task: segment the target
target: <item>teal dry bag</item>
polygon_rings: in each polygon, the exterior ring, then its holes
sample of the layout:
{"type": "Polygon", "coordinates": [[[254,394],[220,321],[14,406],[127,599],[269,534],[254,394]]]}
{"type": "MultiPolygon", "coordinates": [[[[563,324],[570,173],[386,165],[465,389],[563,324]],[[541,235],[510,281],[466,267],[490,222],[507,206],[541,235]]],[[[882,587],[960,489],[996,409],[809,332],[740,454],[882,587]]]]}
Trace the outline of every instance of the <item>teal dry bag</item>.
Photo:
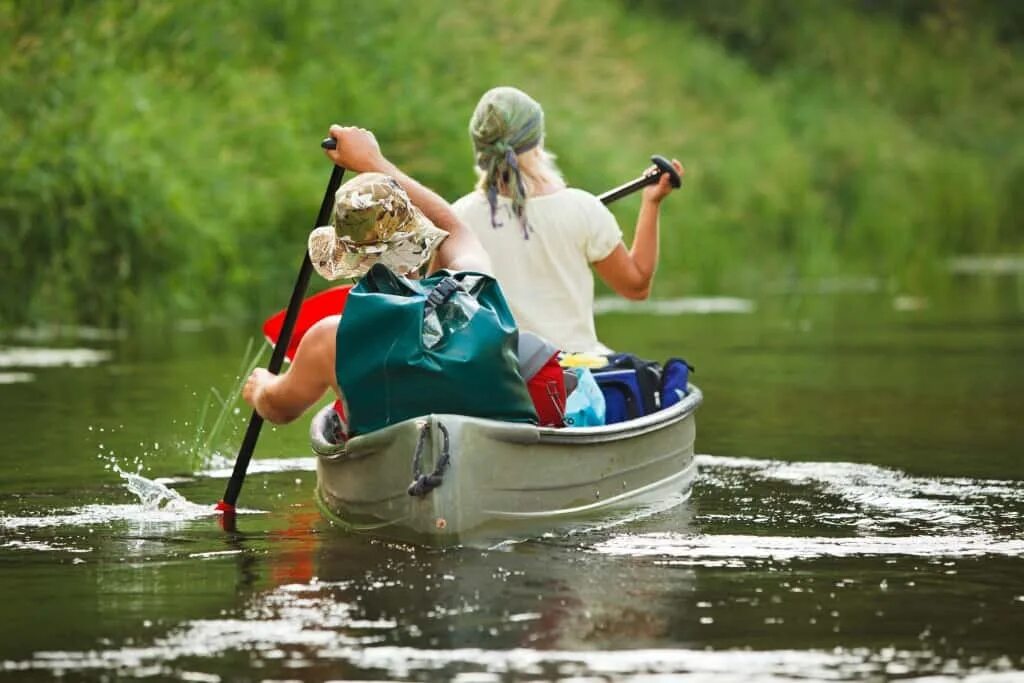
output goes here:
{"type": "Polygon", "coordinates": [[[433,413],[446,413],[517,422],[536,422],[537,417],[528,391],[519,371],[516,354],[518,330],[497,281],[481,273],[440,271],[419,281],[398,276],[381,264],[375,264],[350,292],[337,333],[336,374],[345,402],[350,434],[365,434],[401,421],[433,413]]]}

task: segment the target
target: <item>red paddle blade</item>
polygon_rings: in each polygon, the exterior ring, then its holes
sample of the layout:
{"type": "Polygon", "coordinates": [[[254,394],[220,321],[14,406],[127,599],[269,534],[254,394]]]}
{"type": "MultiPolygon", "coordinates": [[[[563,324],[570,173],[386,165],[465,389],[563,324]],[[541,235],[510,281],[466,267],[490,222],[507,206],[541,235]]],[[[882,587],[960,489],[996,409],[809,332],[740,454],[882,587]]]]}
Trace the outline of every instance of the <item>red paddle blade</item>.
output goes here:
{"type": "MultiPolygon", "coordinates": [[[[298,314],[290,341],[285,353],[285,357],[290,363],[301,340],[308,330],[315,324],[328,316],[341,314],[352,285],[344,285],[329,289],[304,299],[298,314]]],[[[280,335],[286,312],[282,310],[266,320],[262,329],[266,338],[271,345],[275,345],[280,335]]]]}

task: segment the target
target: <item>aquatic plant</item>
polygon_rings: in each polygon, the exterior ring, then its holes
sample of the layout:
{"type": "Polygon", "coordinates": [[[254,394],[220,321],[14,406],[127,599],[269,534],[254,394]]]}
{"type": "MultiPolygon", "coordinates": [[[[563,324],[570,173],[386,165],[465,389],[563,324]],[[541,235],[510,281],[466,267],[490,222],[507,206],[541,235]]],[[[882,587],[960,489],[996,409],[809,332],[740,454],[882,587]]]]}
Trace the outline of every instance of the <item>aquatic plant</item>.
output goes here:
{"type": "Polygon", "coordinates": [[[199,408],[192,440],[187,449],[191,462],[191,471],[195,472],[210,466],[214,457],[220,454],[220,447],[224,446],[227,437],[237,436],[234,432],[224,433],[230,417],[241,413],[237,407],[245,381],[260,362],[266,347],[254,339],[250,339],[247,344],[234,382],[224,395],[213,386],[202,400],[199,408]],[[216,406],[217,412],[211,423],[207,424],[211,408],[216,406]]]}

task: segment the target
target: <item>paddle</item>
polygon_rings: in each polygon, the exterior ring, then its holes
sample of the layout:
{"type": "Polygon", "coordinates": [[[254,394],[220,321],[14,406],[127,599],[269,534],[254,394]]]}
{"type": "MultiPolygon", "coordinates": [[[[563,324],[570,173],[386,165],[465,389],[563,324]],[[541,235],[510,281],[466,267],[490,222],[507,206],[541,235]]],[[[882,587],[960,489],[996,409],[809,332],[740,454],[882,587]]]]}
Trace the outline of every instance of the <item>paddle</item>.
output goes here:
{"type": "MultiPolygon", "coordinates": [[[[285,358],[291,361],[299,343],[304,335],[316,322],[330,315],[337,315],[341,313],[352,285],[342,285],[324,291],[310,297],[303,302],[296,321],[294,332],[290,340],[286,340],[285,358]]],[[[597,196],[599,200],[606,205],[625,197],[649,185],[655,184],[663,174],[668,174],[673,187],[678,188],[681,184],[680,177],[670,162],[660,155],[652,155],[651,161],[657,169],[597,196]]],[[[263,326],[263,332],[267,340],[277,349],[287,312],[282,310],[267,319],[263,326]]],[[[335,139],[327,138],[320,145],[326,149],[335,149],[335,139]]]]}
{"type": "Polygon", "coordinates": [[[657,183],[663,174],[669,174],[671,186],[678,189],[681,185],[681,178],[672,165],[666,158],[659,155],[652,155],[651,161],[656,167],[656,171],[641,176],[634,180],[612,189],[598,196],[599,200],[606,205],[631,194],[649,185],[657,183]]]}
{"type": "MultiPolygon", "coordinates": [[[[225,528],[232,527],[236,503],[264,420],[254,409],[251,417],[222,500],[216,505],[216,509],[223,512],[225,528]]],[[[308,284],[313,268],[308,252],[304,250],[303,261],[287,308],[278,331],[278,342],[275,346],[267,369],[275,375],[280,371],[308,284]]],[[[340,186],[344,173],[344,168],[334,165],[319,211],[314,228],[328,223],[333,206],[335,194],[340,186]]]]}

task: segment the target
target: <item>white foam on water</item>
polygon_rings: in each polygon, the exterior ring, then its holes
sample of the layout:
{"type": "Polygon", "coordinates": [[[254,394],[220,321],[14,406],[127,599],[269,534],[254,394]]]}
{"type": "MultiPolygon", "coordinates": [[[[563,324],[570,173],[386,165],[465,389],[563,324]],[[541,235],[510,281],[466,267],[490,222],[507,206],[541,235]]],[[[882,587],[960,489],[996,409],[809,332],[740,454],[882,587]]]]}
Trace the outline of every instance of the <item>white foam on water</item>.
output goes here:
{"type": "Polygon", "coordinates": [[[58,339],[65,339],[72,338],[87,341],[110,341],[124,338],[127,330],[114,328],[114,329],[85,326],[39,325],[32,327],[23,327],[14,330],[10,336],[24,342],[48,342],[58,339]]]}
{"type": "Polygon", "coordinates": [[[842,276],[826,277],[814,280],[787,280],[773,283],[766,285],[765,289],[773,293],[782,294],[792,294],[796,293],[805,294],[831,295],[836,294],[868,294],[877,292],[882,289],[882,283],[879,278],[872,276],[840,275],[842,276]]]}
{"type": "MultiPolygon", "coordinates": [[[[300,471],[311,472],[316,470],[316,457],[297,457],[295,458],[267,458],[251,460],[247,469],[248,474],[261,474],[300,471]]],[[[213,478],[229,478],[232,474],[235,460],[216,453],[210,460],[209,464],[195,473],[198,476],[213,478]]]]}
{"type": "Polygon", "coordinates": [[[700,455],[697,459],[701,486],[743,493],[768,484],[779,493],[805,486],[833,497],[810,500],[799,498],[764,503],[724,515],[707,515],[704,519],[748,522],[759,527],[763,518],[786,511],[764,507],[800,503],[800,514],[810,514],[823,527],[836,530],[836,535],[791,536],[748,534],[694,534],[683,531],[627,534],[611,537],[593,546],[594,552],[612,555],[663,558],[673,564],[713,567],[722,566],[745,567],[752,563],[836,557],[903,556],[946,558],[989,556],[1024,557],[1024,533],[1008,534],[1001,529],[1018,528],[1021,513],[1012,508],[1024,508],[1024,482],[996,480],[915,477],[876,465],[840,462],[792,462],[700,455]]]}
{"type": "Polygon", "coordinates": [[[27,540],[13,539],[0,544],[0,548],[10,548],[18,550],[27,550],[45,552],[54,552],[87,553],[92,552],[92,548],[79,548],[51,542],[46,542],[27,540]]]}
{"type": "Polygon", "coordinates": [[[922,297],[909,295],[900,295],[893,298],[892,305],[894,310],[900,312],[913,312],[925,310],[929,307],[929,301],[926,297],[922,297]]]}
{"type": "Polygon", "coordinates": [[[721,314],[725,313],[740,314],[752,313],[755,309],[755,303],[751,300],[732,297],[686,297],[670,299],[631,301],[617,297],[598,297],[594,303],[594,315],[613,313],[639,314],[665,316],[672,316],[688,314],[721,314]]]}
{"type": "Polygon", "coordinates": [[[11,384],[32,382],[34,379],[34,375],[30,373],[20,372],[0,372],[0,384],[11,384]]]}
{"type": "Polygon", "coordinates": [[[65,348],[61,349],[29,347],[6,347],[0,349],[0,368],[42,368],[66,366],[75,367],[87,367],[96,365],[109,359],[112,355],[107,351],[85,348],[65,348]]]}
{"type": "Polygon", "coordinates": [[[987,535],[886,537],[882,536],[832,537],[790,537],[747,535],[703,535],[689,536],[667,532],[618,536],[596,544],[592,549],[602,554],[637,557],[656,557],[682,561],[671,563],[681,565],[746,567],[753,561],[769,560],[780,561],[803,560],[832,557],[910,556],[936,558],[956,558],[999,555],[1024,558],[1024,539],[997,539],[987,535]]]}
{"type": "MultiPolygon", "coordinates": [[[[857,514],[848,509],[843,512],[847,518],[856,517],[858,526],[863,530],[890,528],[894,520],[921,526],[926,524],[943,533],[955,530],[973,530],[991,514],[993,498],[1003,502],[1024,505],[1024,482],[940,477],[916,477],[891,469],[871,464],[840,462],[796,462],[699,455],[697,461],[702,478],[715,477],[718,472],[739,472],[755,480],[782,482],[792,485],[814,486],[857,506],[868,514],[857,514]]],[[[822,517],[833,513],[823,511],[822,517]]]]}
{"type": "Polygon", "coordinates": [[[959,274],[984,275],[1014,275],[1024,273],[1024,255],[1017,254],[985,255],[965,256],[953,258],[948,262],[948,267],[951,272],[959,274]]]}

